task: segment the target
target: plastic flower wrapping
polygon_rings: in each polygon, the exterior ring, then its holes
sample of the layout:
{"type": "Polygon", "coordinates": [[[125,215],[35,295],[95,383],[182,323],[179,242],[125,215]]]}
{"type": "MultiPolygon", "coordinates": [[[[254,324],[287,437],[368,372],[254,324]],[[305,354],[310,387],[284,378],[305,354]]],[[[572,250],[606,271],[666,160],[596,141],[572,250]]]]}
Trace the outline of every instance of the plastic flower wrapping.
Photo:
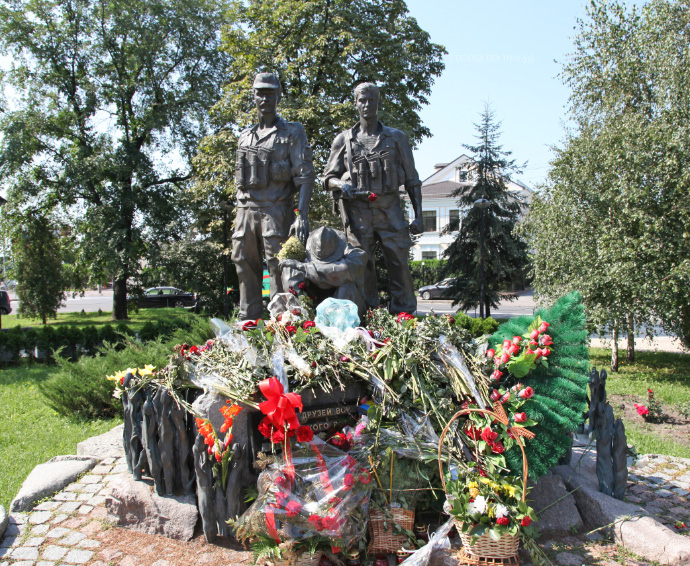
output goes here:
{"type": "Polygon", "coordinates": [[[295,442],[291,452],[291,463],[282,458],[261,473],[258,482],[258,497],[247,511],[233,525],[239,539],[250,539],[261,537],[273,540],[278,544],[284,541],[314,537],[328,538],[333,547],[349,548],[357,545],[357,541],[365,535],[372,478],[367,464],[314,436],[310,441],[295,442]]]}

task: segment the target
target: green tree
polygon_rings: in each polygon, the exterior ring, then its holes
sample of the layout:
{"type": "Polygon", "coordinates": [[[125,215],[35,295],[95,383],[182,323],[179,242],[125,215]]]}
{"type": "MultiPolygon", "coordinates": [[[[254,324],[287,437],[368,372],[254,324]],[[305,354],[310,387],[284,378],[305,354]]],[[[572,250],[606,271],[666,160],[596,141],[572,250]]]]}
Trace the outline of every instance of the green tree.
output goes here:
{"type": "Polygon", "coordinates": [[[65,282],[61,254],[60,242],[49,220],[44,217],[30,215],[18,223],[13,235],[13,248],[17,281],[17,292],[20,303],[19,311],[22,315],[41,318],[45,325],[48,317],[55,318],[59,307],[65,298],[64,289],[65,282]]]}
{"type": "Polygon", "coordinates": [[[14,66],[2,81],[17,90],[16,109],[6,112],[0,121],[3,137],[0,148],[0,173],[10,188],[10,200],[25,210],[59,210],[82,236],[81,244],[95,275],[114,275],[113,319],[126,319],[127,282],[138,274],[141,258],[160,243],[179,235],[184,222],[177,220],[188,213],[188,202],[178,196],[191,174],[190,161],[199,139],[207,133],[208,110],[218,99],[230,56],[218,49],[226,3],[207,0],[11,0],[0,5],[0,49],[14,58],[14,66]]]}
{"type": "MultiPolygon", "coordinates": [[[[568,290],[580,290],[591,321],[611,328],[616,339],[620,328],[628,331],[630,343],[635,324],[646,323],[650,329],[657,321],[690,344],[690,225],[690,211],[685,203],[690,186],[690,172],[686,166],[690,155],[690,50],[687,33],[690,25],[690,3],[686,0],[654,0],[639,10],[614,1],[596,0],[589,5],[586,19],[580,21],[574,52],[563,69],[563,79],[571,88],[571,114],[575,124],[562,149],[558,150],[545,188],[531,209],[525,227],[532,246],[534,285],[539,294],[551,299],[568,290]]],[[[615,339],[611,367],[617,368],[618,354],[615,339]]]]}
{"type": "MultiPolygon", "coordinates": [[[[236,141],[239,132],[256,121],[251,86],[255,74],[260,71],[274,71],[281,81],[283,96],[279,108],[282,117],[303,124],[312,147],[317,171],[324,165],[336,135],[356,122],[352,89],[362,81],[380,83],[382,90],[381,120],[388,125],[404,130],[413,144],[431,133],[421,123],[418,111],[426,102],[435,77],[442,73],[444,48],[431,42],[429,36],[409,14],[404,0],[315,0],[307,2],[300,0],[235,0],[228,13],[229,22],[224,31],[223,49],[230,56],[229,79],[222,98],[214,108],[212,115],[219,131],[203,140],[195,163],[199,173],[199,192],[217,203],[225,191],[232,199],[236,141]]],[[[339,223],[331,210],[330,197],[317,186],[311,208],[311,216],[315,226],[326,222],[339,223]]]]}
{"type": "Polygon", "coordinates": [[[493,110],[486,104],[479,124],[476,124],[478,145],[464,145],[473,155],[473,167],[474,183],[469,187],[459,187],[452,196],[458,198],[458,206],[465,212],[457,235],[444,254],[445,259],[444,276],[456,278],[448,293],[454,304],[460,304],[463,310],[479,307],[481,318],[490,317],[490,308],[496,308],[501,299],[500,291],[521,277],[527,263],[527,249],[525,243],[514,233],[521,211],[522,198],[509,191],[506,184],[510,179],[510,175],[521,170],[510,157],[511,152],[504,151],[499,143],[501,123],[497,122],[493,110]]]}

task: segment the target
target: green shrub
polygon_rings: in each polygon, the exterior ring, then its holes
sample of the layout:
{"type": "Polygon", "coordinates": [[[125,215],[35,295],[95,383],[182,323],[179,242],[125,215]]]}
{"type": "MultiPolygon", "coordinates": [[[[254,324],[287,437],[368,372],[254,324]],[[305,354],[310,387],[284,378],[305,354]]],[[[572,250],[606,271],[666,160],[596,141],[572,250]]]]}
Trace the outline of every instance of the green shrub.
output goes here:
{"type": "Polygon", "coordinates": [[[46,354],[50,359],[52,350],[55,348],[56,338],[55,336],[56,332],[54,327],[49,325],[43,325],[37,332],[36,349],[46,354]]]}
{"type": "Polygon", "coordinates": [[[151,321],[147,321],[143,326],[139,332],[139,336],[141,341],[146,342],[155,339],[159,334],[159,329],[151,321]]]}
{"type": "Polygon", "coordinates": [[[490,317],[485,319],[477,318],[473,318],[462,312],[458,312],[453,315],[456,325],[470,332],[471,336],[477,338],[485,335],[495,333],[499,326],[499,323],[494,319],[490,317]]]}
{"type": "Polygon", "coordinates": [[[413,279],[414,289],[416,290],[423,286],[433,284],[444,279],[443,273],[443,269],[445,265],[445,260],[424,260],[424,268],[422,268],[422,261],[413,261],[409,262],[410,270],[413,279]]]}
{"type": "Polygon", "coordinates": [[[33,356],[37,341],[38,337],[38,334],[35,328],[30,327],[23,330],[22,339],[22,346],[23,348],[29,356],[33,356]]]}
{"type": "Polygon", "coordinates": [[[202,344],[213,335],[208,320],[199,318],[193,320],[189,329],[181,329],[174,332],[170,339],[163,341],[160,337],[156,340],[140,343],[128,340],[123,344],[110,344],[101,348],[95,357],[83,357],[77,361],[72,361],[60,356],[55,357],[60,368],[55,376],[39,385],[48,405],[60,415],[79,419],[108,418],[122,413],[121,401],[113,397],[115,385],[105,377],[130,367],[143,367],[147,364],[153,364],[156,368],[166,366],[175,344],[186,342],[192,344],[202,344]]]}
{"type": "Polygon", "coordinates": [[[95,348],[100,344],[98,331],[95,326],[91,325],[92,326],[86,326],[82,328],[82,339],[81,344],[84,349],[86,353],[90,354],[94,352],[95,348]]]}
{"type": "Polygon", "coordinates": [[[99,337],[99,341],[102,343],[115,344],[118,340],[118,336],[111,324],[105,324],[99,329],[98,333],[99,337]]]}

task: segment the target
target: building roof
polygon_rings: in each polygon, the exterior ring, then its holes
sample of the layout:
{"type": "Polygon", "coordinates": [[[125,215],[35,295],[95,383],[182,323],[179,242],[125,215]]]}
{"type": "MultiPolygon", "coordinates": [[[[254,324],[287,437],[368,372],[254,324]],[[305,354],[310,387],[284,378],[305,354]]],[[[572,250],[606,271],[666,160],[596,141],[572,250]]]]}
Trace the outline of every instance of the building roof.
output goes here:
{"type": "Polygon", "coordinates": [[[450,197],[456,189],[464,185],[454,181],[443,181],[441,182],[435,183],[422,186],[422,196],[428,198],[439,198],[450,197]]]}

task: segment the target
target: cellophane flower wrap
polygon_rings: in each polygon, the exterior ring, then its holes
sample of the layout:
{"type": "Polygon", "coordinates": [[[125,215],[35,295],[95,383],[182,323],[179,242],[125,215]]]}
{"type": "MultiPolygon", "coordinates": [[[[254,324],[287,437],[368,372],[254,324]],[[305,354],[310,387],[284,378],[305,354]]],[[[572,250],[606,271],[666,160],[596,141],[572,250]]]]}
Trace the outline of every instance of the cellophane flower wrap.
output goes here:
{"type": "Polygon", "coordinates": [[[279,544],[284,541],[319,537],[328,539],[333,547],[346,548],[356,546],[359,539],[365,536],[369,501],[372,483],[368,467],[348,454],[314,436],[309,440],[301,441],[296,437],[291,450],[291,465],[282,459],[272,464],[260,474],[258,482],[258,497],[234,525],[237,538],[243,540],[261,538],[272,540],[279,544]]]}

